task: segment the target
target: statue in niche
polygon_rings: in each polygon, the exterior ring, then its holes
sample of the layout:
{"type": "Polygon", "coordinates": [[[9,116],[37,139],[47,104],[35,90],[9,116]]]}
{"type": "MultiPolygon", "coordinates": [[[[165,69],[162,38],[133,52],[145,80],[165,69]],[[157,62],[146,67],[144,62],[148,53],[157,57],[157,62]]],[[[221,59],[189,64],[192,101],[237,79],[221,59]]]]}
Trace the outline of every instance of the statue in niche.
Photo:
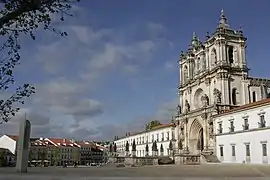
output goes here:
{"type": "Polygon", "coordinates": [[[200,70],[200,66],[201,62],[200,61],[200,57],[198,57],[197,60],[197,69],[196,67],[197,71],[198,73],[200,70]]]}
{"type": "Polygon", "coordinates": [[[209,147],[213,147],[214,146],[214,142],[213,137],[210,137],[209,140],[209,147]]]}
{"type": "Polygon", "coordinates": [[[184,51],[181,51],[180,58],[181,59],[182,59],[186,56],[185,55],[184,51]]]}
{"type": "Polygon", "coordinates": [[[235,63],[237,63],[238,59],[238,52],[237,48],[234,48],[233,53],[233,58],[235,63]]]}
{"type": "Polygon", "coordinates": [[[214,134],[213,123],[214,122],[210,122],[209,125],[209,134],[212,135],[214,134]]]}
{"type": "Polygon", "coordinates": [[[188,78],[188,69],[186,65],[184,68],[184,82],[186,82],[188,78]]]}
{"type": "Polygon", "coordinates": [[[181,127],[181,129],[180,134],[183,135],[184,135],[184,127],[181,127]]]}
{"type": "Polygon", "coordinates": [[[215,99],[215,103],[221,103],[221,92],[216,88],[214,88],[214,90],[213,94],[215,99]]]}
{"type": "Polygon", "coordinates": [[[206,68],[206,58],[204,54],[202,57],[202,69],[205,70],[206,68]]]}
{"type": "Polygon", "coordinates": [[[193,78],[195,71],[195,64],[194,59],[191,64],[192,69],[191,67],[191,74],[193,78]]]}
{"type": "Polygon", "coordinates": [[[204,107],[208,106],[209,104],[209,98],[205,93],[201,98],[202,103],[204,107]]]}
{"type": "Polygon", "coordinates": [[[190,112],[190,105],[188,101],[186,99],[185,104],[185,109],[186,113],[189,112],[190,112]]]}
{"type": "Polygon", "coordinates": [[[217,58],[216,51],[214,48],[211,53],[211,61],[214,63],[212,64],[217,64],[217,58]]]}
{"type": "Polygon", "coordinates": [[[181,151],[183,148],[183,141],[180,139],[178,142],[178,147],[181,151]]]}
{"type": "Polygon", "coordinates": [[[177,110],[177,115],[179,115],[183,112],[181,112],[181,107],[178,103],[177,110]]]}

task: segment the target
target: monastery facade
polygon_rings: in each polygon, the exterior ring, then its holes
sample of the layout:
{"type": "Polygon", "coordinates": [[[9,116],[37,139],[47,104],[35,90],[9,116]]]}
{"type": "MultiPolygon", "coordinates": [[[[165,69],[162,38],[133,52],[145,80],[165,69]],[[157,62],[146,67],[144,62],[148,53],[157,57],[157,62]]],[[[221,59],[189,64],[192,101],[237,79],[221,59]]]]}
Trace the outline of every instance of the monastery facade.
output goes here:
{"type": "MultiPolygon", "coordinates": [[[[187,51],[182,51],[179,60],[179,72],[180,76],[179,91],[179,103],[174,122],[174,128],[169,129],[174,135],[173,147],[175,156],[188,155],[200,156],[207,162],[215,161],[224,162],[233,162],[264,163],[268,162],[268,158],[269,150],[266,137],[270,137],[270,123],[269,119],[270,109],[269,105],[270,89],[270,79],[256,78],[249,76],[249,69],[246,57],[246,52],[247,40],[242,30],[236,30],[230,27],[222,9],[220,17],[219,23],[214,33],[211,36],[208,32],[205,40],[201,41],[194,33],[190,44],[187,51]],[[246,154],[245,156],[241,155],[243,149],[246,154]],[[221,128],[224,131],[220,132],[221,128]]],[[[116,141],[119,148],[119,142],[125,141],[125,139],[120,139],[116,141]]],[[[151,132],[157,134],[155,129],[151,132]]]]}

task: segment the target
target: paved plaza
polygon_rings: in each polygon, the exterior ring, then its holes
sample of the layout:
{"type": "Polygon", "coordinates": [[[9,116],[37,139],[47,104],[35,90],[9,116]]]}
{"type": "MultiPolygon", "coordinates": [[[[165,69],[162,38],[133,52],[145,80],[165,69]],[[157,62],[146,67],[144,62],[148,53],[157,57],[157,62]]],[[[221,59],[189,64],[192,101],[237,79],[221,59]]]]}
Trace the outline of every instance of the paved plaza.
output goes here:
{"type": "Polygon", "coordinates": [[[263,179],[270,179],[270,166],[264,165],[236,165],[214,164],[210,165],[185,165],[155,166],[133,167],[118,167],[113,166],[97,167],[62,168],[58,167],[36,168],[29,168],[28,170],[29,172],[25,174],[16,173],[14,168],[1,168],[0,171],[1,176],[0,179],[3,180],[44,180],[48,180],[53,179],[51,180],[66,179],[64,180],[74,179],[78,180],[85,179],[97,179],[95,180],[104,179],[116,179],[120,180],[125,179],[180,179],[198,179],[202,180],[205,179],[209,180],[213,179],[225,179],[229,180],[238,179],[248,180],[263,179]]]}

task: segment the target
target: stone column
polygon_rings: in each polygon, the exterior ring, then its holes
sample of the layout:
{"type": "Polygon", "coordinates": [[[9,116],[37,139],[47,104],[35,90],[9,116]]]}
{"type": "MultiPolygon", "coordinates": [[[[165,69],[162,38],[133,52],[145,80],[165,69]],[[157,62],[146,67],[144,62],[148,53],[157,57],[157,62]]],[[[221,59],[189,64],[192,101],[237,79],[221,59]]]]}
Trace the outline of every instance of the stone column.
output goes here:
{"type": "Polygon", "coordinates": [[[189,152],[188,143],[188,120],[186,116],[184,120],[185,122],[185,133],[184,146],[183,153],[188,153],[189,152]]]}
{"type": "Polygon", "coordinates": [[[17,144],[18,142],[17,149],[17,156],[16,167],[16,171],[21,173],[25,173],[27,172],[28,162],[29,153],[30,143],[31,125],[30,121],[28,120],[23,120],[20,125],[19,134],[19,138],[17,144]]]}
{"type": "Polygon", "coordinates": [[[206,112],[204,112],[202,116],[203,122],[204,122],[203,131],[204,145],[204,151],[208,151],[209,143],[208,145],[209,131],[209,127],[207,119],[208,117],[206,116],[208,116],[206,112]]]}
{"type": "Polygon", "coordinates": [[[246,59],[245,46],[246,46],[244,42],[240,44],[239,52],[239,56],[240,62],[239,63],[242,68],[246,66],[246,59]]]}
{"type": "Polygon", "coordinates": [[[227,59],[226,57],[227,57],[226,49],[226,45],[224,41],[222,44],[222,54],[223,60],[223,64],[227,64],[227,60],[226,62],[227,59]]]}
{"type": "Polygon", "coordinates": [[[248,83],[247,85],[246,80],[242,79],[242,83],[241,81],[242,85],[242,96],[241,105],[246,104],[249,102],[249,96],[248,92],[249,94],[248,87],[248,83]]]}
{"type": "MultiPolygon", "coordinates": [[[[228,79],[227,77],[223,77],[221,80],[222,84],[222,91],[223,103],[225,104],[229,104],[230,102],[230,96],[231,90],[229,88],[228,83],[228,79]]],[[[225,76],[227,76],[226,74],[225,76]]]]}

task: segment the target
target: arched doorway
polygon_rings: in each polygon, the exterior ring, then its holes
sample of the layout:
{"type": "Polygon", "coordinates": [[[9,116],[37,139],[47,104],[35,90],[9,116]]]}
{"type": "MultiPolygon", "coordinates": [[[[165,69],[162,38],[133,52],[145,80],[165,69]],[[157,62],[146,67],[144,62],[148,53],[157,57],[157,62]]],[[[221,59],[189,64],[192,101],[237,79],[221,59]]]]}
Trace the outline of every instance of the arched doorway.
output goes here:
{"type": "Polygon", "coordinates": [[[197,144],[197,150],[198,150],[202,151],[204,147],[204,141],[203,132],[203,128],[201,128],[198,135],[197,144]]]}
{"type": "Polygon", "coordinates": [[[198,154],[203,150],[204,146],[204,137],[202,125],[200,123],[196,118],[192,123],[190,127],[189,136],[189,150],[191,154],[198,154]]]}

